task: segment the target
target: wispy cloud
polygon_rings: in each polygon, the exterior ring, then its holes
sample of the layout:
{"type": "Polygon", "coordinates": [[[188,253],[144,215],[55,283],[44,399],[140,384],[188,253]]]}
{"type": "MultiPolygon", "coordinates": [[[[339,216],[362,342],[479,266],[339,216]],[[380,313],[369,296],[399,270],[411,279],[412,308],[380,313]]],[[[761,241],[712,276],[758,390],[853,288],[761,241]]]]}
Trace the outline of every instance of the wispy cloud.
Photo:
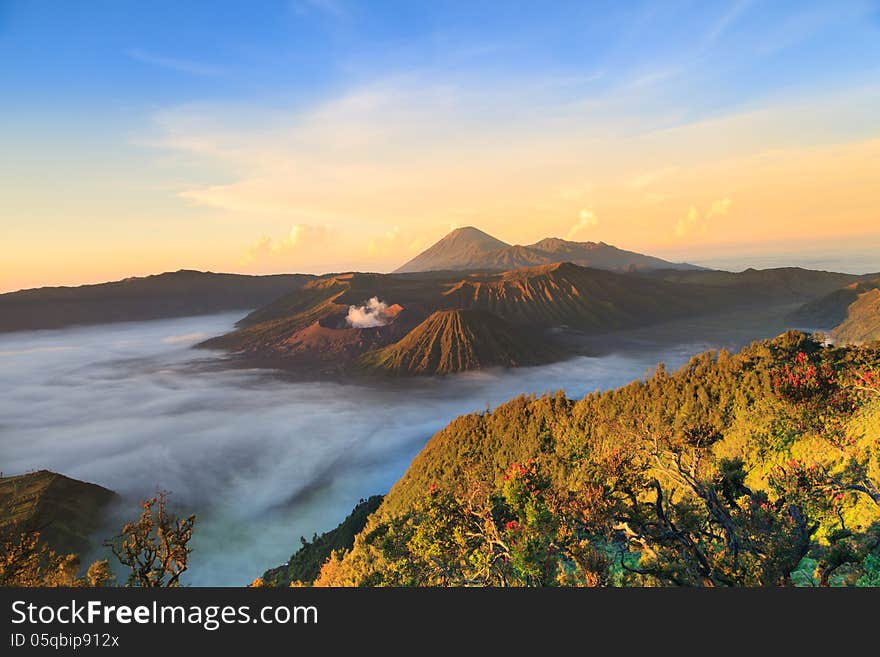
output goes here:
{"type": "MultiPolygon", "coordinates": [[[[651,130],[655,116],[642,117],[643,105],[600,96],[591,107],[571,106],[551,93],[533,94],[527,107],[512,102],[523,93],[397,76],[369,84],[299,109],[255,107],[242,103],[164,111],[152,144],[219,169],[217,174],[182,187],[177,194],[195,207],[221,209],[218,219],[239,225],[249,222],[280,234],[293,223],[326,226],[333,231],[333,254],[317,249],[296,250],[296,263],[315,262],[310,271],[360,266],[372,269],[398,266],[407,254],[448,231],[451,223],[474,225],[512,241],[528,243],[551,234],[585,239],[595,228],[595,215],[580,216],[581,209],[600,212],[603,240],[641,250],[682,243],[684,234],[718,242],[746,229],[774,236],[790,233],[794,217],[817,216],[809,234],[830,230],[818,214],[828,212],[831,198],[852,207],[851,227],[868,232],[869,216],[856,206],[870,196],[870,179],[852,172],[869,171],[868,159],[878,147],[848,148],[832,154],[828,142],[860,141],[874,118],[878,89],[777,103],[736,114],[683,123],[664,130],[651,130]],[[739,225],[717,219],[732,208],[722,202],[728,197],[744,204],[739,225]],[[810,185],[793,170],[809,165],[810,185]],[[779,207],[780,185],[787,190],[788,207],[779,207]],[[695,214],[689,221],[686,210],[697,200],[695,214]],[[849,170],[848,181],[830,174],[849,170]]],[[[264,238],[253,252],[271,259],[276,239],[264,238]]]]}
{"type": "Polygon", "coordinates": [[[588,208],[585,208],[580,210],[578,217],[578,221],[570,228],[566,235],[566,239],[571,240],[579,233],[586,229],[598,226],[599,221],[598,217],[592,209],[588,208]]]}
{"type": "Polygon", "coordinates": [[[304,249],[317,247],[324,243],[329,235],[326,227],[301,224],[294,224],[288,234],[276,239],[264,235],[250,246],[242,259],[242,264],[247,265],[270,259],[286,258],[295,253],[304,249]]]}
{"type": "Polygon", "coordinates": [[[306,14],[310,12],[318,12],[336,18],[345,18],[349,17],[349,10],[342,0],[292,0],[290,5],[295,12],[299,14],[306,14]]]}
{"type": "Polygon", "coordinates": [[[754,0],[738,0],[731,5],[729,9],[718,18],[709,28],[703,37],[702,43],[703,47],[707,47],[713,44],[725,34],[728,30],[741,16],[753,4],[754,0]]]}
{"type": "Polygon", "coordinates": [[[141,49],[134,48],[125,51],[126,56],[133,60],[146,64],[170,70],[191,75],[210,77],[215,77],[223,74],[223,70],[219,68],[188,60],[156,54],[141,49]]]}
{"type": "Polygon", "coordinates": [[[633,176],[627,181],[627,185],[633,189],[638,190],[644,189],[656,183],[662,179],[673,175],[678,171],[678,167],[661,167],[661,168],[639,173],[633,176]]]}
{"type": "Polygon", "coordinates": [[[850,19],[862,20],[868,15],[868,5],[873,3],[858,3],[853,4],[843,3],[830,3],[824,5],[793,14],[776,24],[771,26],[771,30],[765,38],[764,43],[757,48],[757,53],[763,56],[779,52],[812,38],[832,24],[850,19]]]}
{"type": "Polygon", "coordinates": [[[367,245],[367,253],[371,256],[376,256],[385,255],[392,251],[398,250],[397,245],[398,239],[402,233],[399,226],[396,225],[379,237],[370,239],[367,245]]]}
{"type": "Polygon", "coordinates": [[[693,234],[704,234],[708,232],[711,219],[722,217],[728,213],[732,205],[732,201],[728,198],[724,198],[713,201],[710,205],[709,209],[704,213],[699,212],[695,206],[691,206],[686,216],[678,221],[675,226],[674,231],[675,235],[680,238],[693,234]]]}

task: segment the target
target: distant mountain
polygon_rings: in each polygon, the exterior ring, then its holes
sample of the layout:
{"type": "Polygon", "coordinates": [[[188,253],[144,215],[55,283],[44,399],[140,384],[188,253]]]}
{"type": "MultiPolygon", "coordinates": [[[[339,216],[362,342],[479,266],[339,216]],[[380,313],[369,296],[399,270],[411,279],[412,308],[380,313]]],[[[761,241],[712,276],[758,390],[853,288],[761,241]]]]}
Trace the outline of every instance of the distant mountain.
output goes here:
{"type": "Polygon", "coordinates": [[[756,303],[781,300],[789,302],[814,300],[852,283],[857,282],[863,278],[858,275],[812,270],[796,267],[785,267],[759,270],[750,268],[738,273],[711,270],[695,271],[659,271],[646,272],[641,276],[657,280],[662,280],[673,283],[710,287],[720,291],[726,288],[737,290],[739,295],[756,303]]]}
{"type": "Polygon", "coordinates": [[[508,244],[472,227],[455,229],[433,245],[395,271],[394,273],[404,273],[445,270],[474,270],[483,268],[481,265],[488,254],[509,248],[508,244]]]}
{"type": "Polygon", "coordinates": [[[254,364],[285,368],[308,376],[353,373],[439,374],[494,365],[511,366],[548,362],[574,349],[569,330],[597,334],[746,307],[776,308],[815,299],[860,279],[856,276],[792,268],[735,273],[703,270],[657,270],[624,274],[562,262],[498,272],[435,271],[401,274],[346,273],[316,279],[243,317],[233,332],[207,340],[198,346],[225,350],[254,364]],[[350,319],[365,311],[370,301],[383,310],[381,318],[361,325],[350,319]]]}
{"type": "Polygon", "coordinates": [[[205,341],[199,347],[222,349],[252,356],[270,356],[311,364],[324,360],[327,347],[341,357],[394,342],[425,318],[443,299],[441,282],[433,275],[409,277],[378,274],[347,273],[327,276],[313,281],[252,312],[237,323],[237,330],[205,341]],[[364,328],[352,327],[346,319],[351,307],[363,304],[373,297],[388,302],[389,309],[394,309],[388,325],[364,328]]]}
{"type": "Polygon", "coordinates": [[[726,298],[702,286],[682,285],[560,263],[497,273],[463,274],[449,271],[402,275],[347,273],[317,279],[242,318],[234,332],[205,341],[199,346],[224,349],[250,355],[272,353],[279,357],[317,358],[315,352],[327,348],[339,352],[383,346],[395,342],[434,312],[440,310],[480,310],[492,313],[508,323],[545,329],[559,325],[594,332],[648,324],[666,319],[702,313],[721,306],[726,298]],[[346,319],[351,309],[374,297],[397,310],[393,319],[384,326],[360,328],[350,325],[346,319]]]}
{"type": "Polygon", "coordinates": [[[854,302],[847,308],[847,315],[841,324],[834,328],[831,334],[838,342],[860,344],[880,340],[880,288],[874,288],[860,294],[854,302]]]}
{"type": "Polygon", "coordinates": [[[621,249],[603,242],[576,242],[555,238],[546,238],[525,248],[545,254],[545,262],[553,263],[567,261],[581,266],[616,271],[639,271],[664,269],[687,270],[702,270],[703,268],[687,263],[674,263],[655,257],[621,249]]]}
{"type": "Polygon", "coordinates": [[[91,536],[100,528],[103,510],[117,498],[114,492],[97,485],[73,479],[45,470],[20,475],[0,478],[0,533],[39,531],[44,542],[58,552],[82,553],[91,547],[91,536]]]}
{"type": "Polygon", "coordinates": [[[871,274],[823,296],[806,303],[798,309],[789,315],[789,320],[797,326],[824,329],[829,329],[836,326],[847,319],[850,306],[863,294],[880,287],[880,277],[871,274]]]}
{"type": "Polygon", "coordinates": [[[0,332],[60,328],[76,325],[84,325],[208,314],[216,312],[257,308],[288,292],[300,288],[314,276],[300,274],[255,276],[181,270],[151,276],[130,278],[114,282],[74,287],[48,287],[24,290],[0,295],[0,332]]]}
{"type": "Polygon", "coordinates": [[[436,311],[399,341],[384,348],[366,353],[360,360],[361,365],[372,370],[398,375],[440,375],[463,371],[493,367],[513,367],[545,363],[559,358],[563,352],[544,343],[538,335],[530,335],[517,330],[492,312],[472,310],[446,310],[436,311]]]}
{"type": "Polygon", "coordinates": [[[673,263],[654,257],[620,249],[602,242],[575,242],[554,238],[546,238],[534,244],[525,246],[507,244],[473,227],[465,227],[454,230],[432,246],[399,268],[394,273],[450,270],[487,271],[505,271],[520,268],[564,262],[570,262],[581,266],[616,271],[640,271],[658,269],[702,269],[686,263],[673,263]]]}
{"type": "Polygon", "coordinates": [[[599,332],[654,323],[662,320],[698,314],[722,305],[723,299],[702,287],[686,285],[679,285],[595,269],[589,269],[568,262],[527,268],[496,274],[474,274],[458,281],[447,289],[444,296],[456,307],[478,309],[492,312],[510,322],[544,326],[564,326],[590,332],[599,332]]]}
{"type": "Polygon", "coordinates": [[[561,357],[563,349],[547,343],[546,329],[565,327],[593,334],[712,312],[749,301],[752,295],[733,286],[723,287],[671,282],[560,263],[494,273],[429,272],[409,274],[338,274],[316,279],[242,318],[233,332],[207,340],[198,346],[226,350],[257,364],[284,368],[310,375],[367,372],[433,374],[494,365],[514,366],[546,362],[561,357]],[[361,311],[370,299],[384,308],[381,321],[359,326],[351,321],[352,314],[361,311]]]}

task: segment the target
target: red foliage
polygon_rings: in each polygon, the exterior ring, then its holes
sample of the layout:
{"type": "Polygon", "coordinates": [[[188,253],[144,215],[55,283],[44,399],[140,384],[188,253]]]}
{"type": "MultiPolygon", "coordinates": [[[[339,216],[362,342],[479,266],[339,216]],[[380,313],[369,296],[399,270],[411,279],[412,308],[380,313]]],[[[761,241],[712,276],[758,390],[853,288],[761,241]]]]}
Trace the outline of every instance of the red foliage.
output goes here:
{"type": "Polygon", "coordinates": [[[792,363],[785,364],[774,372],[772,380],[774,392],[780,397],[790,402],[821,402],[841,411],[849,409],[853,404],[849,394],[841,388],[837,372],[830,364],[811,360],[810,356],[803,352],[798,352],[792,363]]]}

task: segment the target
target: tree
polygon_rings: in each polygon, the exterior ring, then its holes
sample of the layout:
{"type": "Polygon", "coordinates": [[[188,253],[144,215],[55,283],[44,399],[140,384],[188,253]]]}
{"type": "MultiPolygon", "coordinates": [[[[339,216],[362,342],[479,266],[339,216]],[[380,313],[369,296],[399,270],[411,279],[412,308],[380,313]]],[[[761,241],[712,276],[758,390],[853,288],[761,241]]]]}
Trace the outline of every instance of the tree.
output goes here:
{"type": "Polygon", "coordinates": [[[0,539],[0,586],[5,587],[80,587],[84,586],[97,587],[106,585],[113,579],[107,560],[97,561],[89,566],[85,577],[77,577],[80,567],[80,556],[73,554],[59,554],[40,541],[40,532],[35,531],[8,535],[0,539]]]}
{"type": "MultiPolygon", "coordinates": [[[[434,485],[404,514],[373,526],[364,537],[365,543],[383,565],[383,569],[361,583],[369,585],[416,586],[597,586],[608,584],[610,562],[602,547],[603,527],[610,523],[600,489],[587,487],[568,495],[557,495],[535,460],[509,465],[499,490],[476,481],[461,495],[444,492],[434,485]]],[[[334,574],[342,563],[335,554],[322,571],[317,584],[338,584],[334,574]]]]}
{"type": "Polygon", "coordinates": [[[632,505],[625,513],[628,539],[640,555],[640,566],[630,567],[621,552],[621,567],[628,572],[662,582],[688,586],[774,586],[790,584],[790,574],[809,550],[811,537],[818,525],[809,522],[801,507],[783,497],[771,501],[763,491],[752,491],[743,484],[742,462],[722,462],[715,477],[698,476],[692,462],[688,464],[677,454],[673,465],[662,464],[657,469],[674,483],[665,489],[656,477],[648,483],[653,495],[632,505]],[[673,491],[679,492],[679,499],[675,501],[673,491]]]}
{"type": "Polygon", "coordinates": [[[192,537],[196,516],[192,515],[184,519],[169,514],[166,507],[167,492],[158,490],[157,495],[142,502],[143,512],[137,521],[125,524],[120,534],[105,543],[112,551],[121,564],[131,570],[126,586],[137,587],[178,587],[181,575],[188,569],[188,559],[191,549],[188,544],[192,537]]]}

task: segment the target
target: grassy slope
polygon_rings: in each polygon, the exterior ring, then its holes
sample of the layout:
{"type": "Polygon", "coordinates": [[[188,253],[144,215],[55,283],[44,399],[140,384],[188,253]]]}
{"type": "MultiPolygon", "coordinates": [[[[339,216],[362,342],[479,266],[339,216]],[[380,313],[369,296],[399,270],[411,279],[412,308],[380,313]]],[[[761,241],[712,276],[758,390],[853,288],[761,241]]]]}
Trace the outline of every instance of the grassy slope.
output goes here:
{"type": "MultiPolygon", "coordinates": [[[[340,566],[336,581],[354,583],[377,564],[363,540],[382,520],[403,514],[433,486],[460,494],[471,481],[482,481],[498,487],[509,464],[536,458],[552,478],[555,490],[575,490],[595,459],[600,461],[621,448],[628,452],[643,450],[639,437],[657,433],[688,436],[691,431],[720,437],[711,449],[714,458],[742,458],[750,475],[747,483],[758,490],[766,486],[768,472],[794,456],[809,462],[820,462],[834,472],[856,454],[868,454],[868,474],[880,482],[880,452],[877,420],[880,416],[880,400],[875,399],[849,419],[841,417],[845,433],[855,443],[841,446],[808,430],[796,429],[799,410],[790,411],[773,395],[772,373],[801,349],[816,350],[816,344],[790,333],[775,340],[758,342],[734,356],[709,352],[693,358],[689,364],[670,377],[663,369],[653,377],[612,391],[592,394],[576,402],[559,393],[538,398],[521,396],[489,412],[461,416],[437,433],[417,456],[403,477],[394,485],[340,566]]],[[[858,529],[880,520],[880,509],[865,501],[848,510],[847,526],[858,529]]],[[[863,351],[856,356],[875,368],[880,367],[880,351],[863,351]]],[[[846,362],[854,356],[843,348],[827,353],[832,360],[846,362]]]]}
{"type": "Polygon", "coordinates": [[[0,530],[19,531],[40,530],[42,538],[56,551],[81,553],[89,548],[91,535],[100,527],[102,510],[117,497],[114,492],[97,485],[76,480],[45,470],[16,476],[0,478],[0,530]]]}
{"type": "Polygon", "coordinates": [[[849,306],[846,319],[832,331],[832,335],[839,341],[847,343],[865,343],[875,340],[880,340],[880,289],[875,288],[859,295],[855,302],[849,306]]]}
{"type": "Polygon", "coordinates": [[[334,529],[314,537],[312,541],[301,539],[303,543],[301,548],[293,554],[287,564],[266,571],[262,577],[263,581],[269,586],[288,586],[293,582],[310,583],[318,576],[321,566],[330,556],[331,552],[351,549],[355,537],[363,528],[370,514],[374,512],[382,502],[383,496],[377,495],[361,501],[343,521],[334,529]]]}

